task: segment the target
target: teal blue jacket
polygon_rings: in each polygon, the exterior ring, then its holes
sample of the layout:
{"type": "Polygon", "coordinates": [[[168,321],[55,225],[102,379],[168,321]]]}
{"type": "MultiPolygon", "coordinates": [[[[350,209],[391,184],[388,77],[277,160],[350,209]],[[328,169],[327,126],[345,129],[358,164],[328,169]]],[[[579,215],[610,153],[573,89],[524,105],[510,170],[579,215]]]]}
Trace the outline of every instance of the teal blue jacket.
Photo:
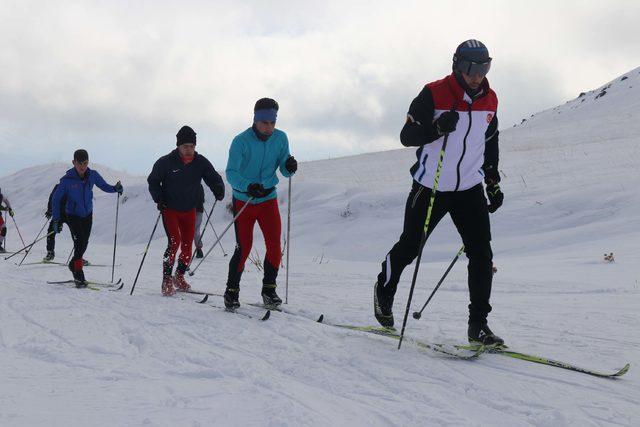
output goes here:
{"type": "MultiPolygon", "coordinates": [[[[275,129],[272,135],[264,142],[259,139],[252,128],[248,128],[233,139],[229,152],[229,156],[226,171],[226,178],[233,189],[233,198],[243,201],[248,201],[247,187],[253,183],[261,183],[265,189],[275,187],[280,182],[275,172],[279,169],[284,178],[293,175],[285,169],[285,163],[290,154],[287,136],[283,131],[275,129]]],[[[252,200],[251,204],[257,204],[277,197],[276,189],[266,197],[252,200]]]]}

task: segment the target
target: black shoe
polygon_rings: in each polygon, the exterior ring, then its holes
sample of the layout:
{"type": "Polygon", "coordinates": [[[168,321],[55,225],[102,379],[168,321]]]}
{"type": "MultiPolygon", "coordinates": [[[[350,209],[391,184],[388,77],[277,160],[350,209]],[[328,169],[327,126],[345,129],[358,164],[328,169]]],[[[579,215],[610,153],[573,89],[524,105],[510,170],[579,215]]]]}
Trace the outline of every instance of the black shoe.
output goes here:
{"type": "Polygon", "coordinates": [[[44,262],[52,262],[55,257],[55,252],[52,250],[48,251],[45,257],[43,259],[44,262]]]}
{"type": "Polygon", "coordinates": [[[0,246],[0,253],[6,253],[6,252],[5,248],[1,245],[0,246]]]}
{"type": "Polygon", "coordinates": [[[390,328],[394,326],[394,319],[392,309],[394,297],[385,295],[384,288],[376,281],[374,288],[374,314],[377,320],[382,326],[390,328]]]}
{"type": "Polygon", "coordinates": [[[262,295],[264,305],[267,307],[277,307],[282,304],[281,298],[277,295],[276,290],[277,284],[263,284],[261,295],[262,295]]]}
{"type": "Polygon", "coordinates": [[[196,253],[195,257],[198,258],[203,258],[203,252],[201,248],[197,248],[199,249],[196,249],[196,253]]]}
{"type": "Polygon", "coordinates": [[[498,336],[493,333],[488,326],[486,322],[482,323],[475,322],[468,325],[468,341],[473,344],[494,345],[504,345],[504,340],[498,336]]]}
{"type": "Polygon", "coordinates": [[[84,274],[82,270],[78,270],[73,273],[74,280],[76,288],[86,288],[87,286],[87,282],[85,278],[84,274]]]}
{"type": "Polygon", "coordinates": [[[234,310],[240,307],[240,304],[238,299],[239,295],[239,288],[235,288],[227,287],[224,294],[224,300],[225,308],[229,310],[234,310]]]}

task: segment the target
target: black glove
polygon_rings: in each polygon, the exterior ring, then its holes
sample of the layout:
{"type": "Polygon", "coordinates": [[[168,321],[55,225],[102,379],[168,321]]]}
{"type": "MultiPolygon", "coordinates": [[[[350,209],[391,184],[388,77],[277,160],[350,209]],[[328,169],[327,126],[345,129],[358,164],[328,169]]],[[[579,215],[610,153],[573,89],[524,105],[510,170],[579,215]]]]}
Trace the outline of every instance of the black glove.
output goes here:
{"type": "Polygon", "coordinates": [[[123,187],[120,181],[118,181],[114,186],[114,190],[120,195],[122,195],[123,191],[123,187]]]}
{"type": "Polygon", "coordinates": [[[285,163],[285,169],[290,173],[294,174],[297,170],[298,165],[296,160],[293,156],[289,156],[285,163]]]}
{"type": "Polygon", "coordinates": [[[265,189],[262,184],[256,183],[251,183],[247,188],[247,192],[251,197],[256,198],[261,198],[265,197],[275,190],[275,187],[270,187],[272,188],[265,189]]]}
{"type": "Polygon", "coordinates": [[[56,233],[60,233],[62,230],[62,223],[58,220],[54,220],[52,223],[52,227],[54,232],[56,233]]]}
{"type": "Polygon", "coordinates": [[[14,216],[14,212],[10,207],[8,210],[9,215],[12,217],[14,216]]]}
{"type": "Polygon", "coordinates": [[[447,111],[442,113],[434,123],[437,131],[439,135],[447,134],[455,131],[457,123],[459,119],[459,114],[455,111],[447,111]]]}
{"type": "Polygon", "coordinates": [[[487,185],[486,190],[487,195],[489,200],[488,211],[493,214],[503,204],[504,196],[499,186],[500,185],[496,183],[487,185]]]}
{"type": "Polygon", "coordinates": [[[217,186],[216,186],[214,191],[213,191],[215,199],[219,201],[220,201],[224,199],[225,193],[225,189],[224,185],[219,185],[217,186]]]}
{"type": "Polygon", "coordinates": [[[51,219],[52,215],[52,212],[48,210],[47,210],[44,215],[47,219],[51,219]]]}
{"type": "Polygon", "coordinates": [[[162,211],[166,209],[168,207],[165,202],[159,202],[157,203],[156,203],[158,211],[162,211]]]}

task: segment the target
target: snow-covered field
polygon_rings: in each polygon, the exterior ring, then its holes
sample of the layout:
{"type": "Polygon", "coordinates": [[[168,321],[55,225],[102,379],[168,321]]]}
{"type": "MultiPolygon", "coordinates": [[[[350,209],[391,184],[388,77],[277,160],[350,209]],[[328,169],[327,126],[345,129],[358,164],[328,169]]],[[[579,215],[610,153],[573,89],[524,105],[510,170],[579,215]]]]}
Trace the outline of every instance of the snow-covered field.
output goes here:
{"type": "MultiPolygon", "coordinates": [[[[157,214],[147,192],[145,179],[94,165],[110,183],[122,178],[126,199],[120,208],[116,275],[128,283],[122,292],[79,290],[44,283],[70,278],[65,267],[45,265],[15,266],[15,258],[0,264],[0,425],[98,425],[290,425],[510,425],[561,426],[638,425],[640,421],[640,327],[640,215],[640,67],[604,86],[558,107],[539,113],[501,134],[501,168],[506,204],[491,218],[497,273],[494,279],[490,325],[514,349],[610,372],[631,361],[630,373],[614,381],[489,354],[468,362],[420,350],[408,341],[399,352],[395,340],[318,324],[305,318],[274,312],[266,323],[195,303],[196,296],[160,297],[161,258],[166,239],[160,226],[133,296],[128,295],[157,214]],[[615,263],[604,262],[602,254],[614,252],[615,263]]],[[[414,150],[406,149],[302,164],[294,181],[289,309],[312,317],[323,313],[329,322],[373,325],[372,287],[382,259],[401,231],[404,202],[412,182],[408,170],[414,160],[414,150]]],[[[465,260],[459,261],[420,320],[409,319],[407,335],[423,341],[457,343],[465,341],[468,297],[465,260]]],[[[0,186],[13,205],[24,239],[33,239],[43,224],[47,195],[67,165],[37,166],[0,178],[0,186]]],[[[461,243],[450,221],[444,219],[426,246],[412,309],[421,306],[461,243]]],[[[116,197],[96,190],[93,235],[86,258],[95,263],[111,263],[116,197]]],[[[194,288],[219,294],[224,290],[228,258],[216,247],[190,280],[194,288]]],[[[242,302],[259,302],[261,275],[248,263],[241,290],[242,302]]],[[[402,322],[412,268],[405,272],[395,304],[396,323],[402,322]]],[[[57,238],[57,260],[65,260],[71,246],[67,229],[57,238]]],[[[220,205],[214,214],[216,231],[222,231],[231,218],[220,205]]],[[[88,279],[110,280],[110,268],[87,268],[88,279]]],[[[9,221],[8,249],[20,248],[13,223],[9,221]]],[[[281,212],[286,219],[286,183],[280,185],[281,212]]],[[[234,251],[232,230],[221,242],[228,253],[234,251]]],[[[38,260],[45,253],[42,243],[25,262],[38,260]]],[[[265,247],[257,237],[256,250],[263,256],[265,247]]],[[[284,296],[284,271],[278,288],[284,296]]],[[[207,250],[213,241],[205,236],[207,250]]]]}

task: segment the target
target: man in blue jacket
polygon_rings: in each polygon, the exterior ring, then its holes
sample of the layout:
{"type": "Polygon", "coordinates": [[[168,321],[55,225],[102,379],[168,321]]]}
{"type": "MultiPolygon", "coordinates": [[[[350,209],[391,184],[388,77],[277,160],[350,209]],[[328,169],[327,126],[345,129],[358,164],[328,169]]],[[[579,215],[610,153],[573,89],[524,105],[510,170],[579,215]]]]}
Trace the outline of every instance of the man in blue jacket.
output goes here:
{"type": "Polygon", "coordinates": [[[113,186],[106,183],[98,172],[88,168],[88,152],[83,149],[79,149],[74,152],[73,166],[60,180],[58,186],[53,195],[52,202],[52,218],[53,230],[57,233],[61,232],[63,215],[61,208],[61,201],[65,196],[67,200],[64,207],[66,218],[74,243],[74,253],[69,264],[69,268],[73,275],[76,287],[82,288],[87,286],[83,270],[83,256],[87,247],[92,225],[93,197],[93,186],[97,185],[103,192],[123,194],[123,187],[119,181],[113,186]]]}
{"type": "Polygon", "coordinates": [[[276,281],[282,253],[280,241],[281,231],[281,222],[277,200],[276,186],[279,181],[275,171],[279,170],[284,177],[291,177],[297,171],[297,163],[294,157],[290,155],[288,139],[285,133],[275,127],[279,106],[275,100],[268,98],[262,98],[255,103],[253,125],[232,140],[226,172],[227,179],[233,189],[233,213],[239,212],[245,204],[250,203],[235,222],[236,242],[236,249],[230,261],[227,285],[224,298],[226,308],[234,309],[240,306],[238,299],[240,281],[245,262],[251,250],[254,226],[257,221],[265,239],[266,250],[262,294],[264,304],[268,306],[279,306],[282,302],[276,292],[276,281]]]}

